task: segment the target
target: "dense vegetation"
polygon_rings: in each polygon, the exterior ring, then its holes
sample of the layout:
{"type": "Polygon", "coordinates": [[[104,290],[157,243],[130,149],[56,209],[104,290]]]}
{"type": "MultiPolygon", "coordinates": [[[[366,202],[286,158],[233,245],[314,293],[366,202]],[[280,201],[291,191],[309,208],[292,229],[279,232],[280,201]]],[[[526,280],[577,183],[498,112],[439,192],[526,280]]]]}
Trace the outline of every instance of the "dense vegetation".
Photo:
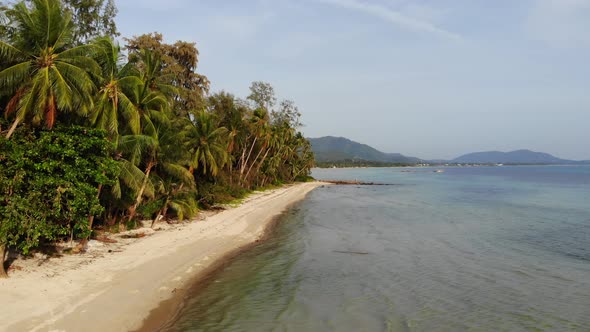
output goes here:
{"type": "MultiPolygon", "coordinates": [[[[210,94],[208,78],[197,73],[198,53],[194,43],[185,42],[165,43],[162,35],[155,33],[125,39],[126,46],[122,49],[115,38],[119,35],[113,20],[116,10],[112,0],[28,0],[0,7],[0,164],[0,256],[4,262],[6,249],[25,253],[43,243],[67,239],[87,239],[97,228],[118,230],[133,227],[136,219],[191,218],[199,208],[241,197],[250,190],[307,178],[314,159],[310,144],[297,129],[300,125],[300,113],[292,101],[277,102],[273,88],[268,83],[254,82],[245,101],[225,92],[210,94]]],[[[4,265],[0,264],[0,274],[5,276],[4,265]]]]}

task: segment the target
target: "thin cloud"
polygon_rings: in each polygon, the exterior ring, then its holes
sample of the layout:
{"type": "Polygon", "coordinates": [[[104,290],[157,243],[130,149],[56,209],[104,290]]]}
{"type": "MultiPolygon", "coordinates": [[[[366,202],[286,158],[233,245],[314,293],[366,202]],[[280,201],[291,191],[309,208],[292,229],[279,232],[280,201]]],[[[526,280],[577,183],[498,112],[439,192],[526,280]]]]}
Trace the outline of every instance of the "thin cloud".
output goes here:
{"type": "Polygon", "coordinates": [[[585,47],[590,46],[590,36],[588,32],[590,28],[590,0],[535,0],[532,7],[528,18],[525,22],[525,29],[532,38],[558,47],[585,47]]]}
{"type": "Polygon", "coordinates": [[[454,40],[462,40],[461,36],[452,32],[440,28],[429,22],[413,18],[383,6],[366,3],[355,0],[319,0],[320,2],[340,7],[365,13],[382,19],[401,27],[412,30],[426,32],[430,33],[454,40]]]}

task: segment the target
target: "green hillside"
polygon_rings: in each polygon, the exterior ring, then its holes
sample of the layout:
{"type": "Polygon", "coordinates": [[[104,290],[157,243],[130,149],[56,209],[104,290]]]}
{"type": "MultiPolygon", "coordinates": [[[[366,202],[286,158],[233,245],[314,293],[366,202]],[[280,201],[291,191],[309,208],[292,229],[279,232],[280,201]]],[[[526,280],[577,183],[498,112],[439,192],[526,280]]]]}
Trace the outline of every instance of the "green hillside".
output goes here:
{"type": "Polygon", "coordinates": [[[414,164],[422,162],[417,158],[404,156],[397,153],[385,153],[365,144],[358,143],[342,137],[337,137],[327,136],[325,137],[308,139],[311,143],[316,162],[322,163],[327,162],[333,162],[349,160],[366,161],[385,163],[408,164],[414,164]]]}

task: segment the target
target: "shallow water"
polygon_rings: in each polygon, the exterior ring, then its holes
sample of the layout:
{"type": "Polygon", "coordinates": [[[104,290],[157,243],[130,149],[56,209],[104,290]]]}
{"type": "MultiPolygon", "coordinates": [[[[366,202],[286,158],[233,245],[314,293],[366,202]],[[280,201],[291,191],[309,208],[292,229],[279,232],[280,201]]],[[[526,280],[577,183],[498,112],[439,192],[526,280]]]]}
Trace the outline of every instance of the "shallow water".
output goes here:
{"type": "Polygon", "coordinates": [[[391,186],[330,186],[319,188],[285,214],[270,240],[241,255],[216,276],[213,282],[189,299],[178,320],[168,331],[537,331],[590,331],[590,167],[509,167],[447,168],[443,174],[426,168],[339,169],[316,170],[313,175],[320,179],[353,179],[395,184],[391,186]]]}

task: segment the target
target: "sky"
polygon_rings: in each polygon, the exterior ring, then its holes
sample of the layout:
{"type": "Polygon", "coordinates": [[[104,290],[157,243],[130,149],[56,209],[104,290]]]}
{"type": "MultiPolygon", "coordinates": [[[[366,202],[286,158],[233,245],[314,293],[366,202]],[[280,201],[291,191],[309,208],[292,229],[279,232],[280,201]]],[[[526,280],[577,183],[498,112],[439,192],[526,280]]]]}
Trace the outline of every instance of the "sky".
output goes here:
{"type": "Polygon", "coordinates": [[[396,152],[427,159],[448,159],[474,151],[530,149],[550,153],[563,158],[581,160],[590,158],[590,0],[165,0],[115,0],[119,10],[116,24],[124,37],[158,31],[168,43],[180,40],[195,42],[200,53],[198,71],[210,78],[212,92],[224,90],[245,98],[252,80],[272,83],[279,99],[293,99],[302,113],[303,131],[306,137],[341,136],[370,145],[385,152],[396,152]]]}

